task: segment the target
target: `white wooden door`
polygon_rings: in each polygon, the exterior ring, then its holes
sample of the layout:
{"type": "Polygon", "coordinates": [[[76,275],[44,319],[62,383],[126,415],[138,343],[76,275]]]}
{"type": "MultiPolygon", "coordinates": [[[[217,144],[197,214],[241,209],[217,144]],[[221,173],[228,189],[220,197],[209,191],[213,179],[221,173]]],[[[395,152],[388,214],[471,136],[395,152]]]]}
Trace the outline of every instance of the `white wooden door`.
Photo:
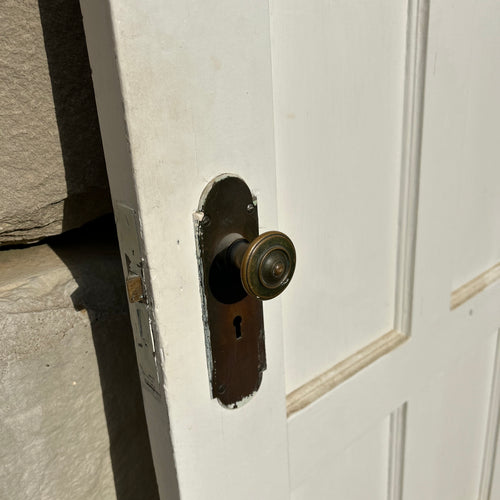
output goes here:
{"type": "Polygon", "coordinates": [[[500,472],[495,470],[500,394],[500,285],[500,123],[500,3],[490,0],[472,4],[465,0],[395,2],[390,0],[273,0],[269,3],[240,0],[81,0],[101,127],[126,277],[141,276],[147,301],[130,304],[156,473],[162,498],[205,499],[339,499],[343,500],[500,499],[500,472]],[[227,410],[210,397],[192,216],[206,183],[225,171],[242,176],[258,198],[261,232],[276,228],[290,235],[297,249],[296,275],[282,297],[265,304],[267,367],[259,393],[238,410],[227,410]]]}

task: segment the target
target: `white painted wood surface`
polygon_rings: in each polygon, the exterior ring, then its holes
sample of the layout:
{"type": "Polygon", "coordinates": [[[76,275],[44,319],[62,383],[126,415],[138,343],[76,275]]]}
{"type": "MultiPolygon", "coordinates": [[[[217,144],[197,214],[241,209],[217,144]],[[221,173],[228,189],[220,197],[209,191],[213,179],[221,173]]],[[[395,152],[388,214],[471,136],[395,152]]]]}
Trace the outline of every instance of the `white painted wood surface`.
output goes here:
{"type": "Polygon", "coordinates": [[[222,172],[232,172],[244,178],[258,196],[261,229],[276,228],[275,163],[268,5],[261,2],[232,1],[81,0],[113,200],[137,209],[142,231],[147,285],[152,302],[149,312],[154,331],[162,400],[157,401],[146,388],[144,393],[157,476],[162,498],[202,499],[245,498],[288,498],[287,435],[280,302],[270,303],[265,310],[267,367],[260,390],[250,403],[235,412],[227,410],[210,398],[192,218],[202,191],[209,180],[222,172]],[[166,446],[170,436],[173,451],[166,446]]]}
{"type": "Polygon", "coordinates": [[[294,284],[283,298],[284,310],[284,331],[293,333],[285,335],[285,355],[287,392],[293,390],[393,328],[398,240],[398,219],[405,60],[406,5],[388,0],[374,2],[273,0],[271,4],[272,49],[275,108],[279,227],[293,238],[300,261],[294,280],[294,284]]]}
{"type": "Polygon", "coordinates": [[[500,60],[500,4],[492,0],[473,5],[465,0],[391,2],[271,0],[270,5],[246,2],[126,0],[81,0],[113,199],[138,212],[143,250],[159,381],[160,398],[144,390],[152,446],[162,498],[299,498],[469,500],[494,500],[500,489],[500,466],[494,466],[498,423],[498,368],[495,357],[500,316],[500,283],[495,270],[500,260],[498,136],[500,60]],[[209,395],[194,241],[191,217],[206,182],[224,171],[241,175],[258,196],[261,231],[277,228],[289,234],[297,246],[297,274],[282,298],[265,304],[267,370],[258,396],[238,411],[223,410],[209,395]]]}
{"type": "MultiPolygon", "coordinates": [[[[494,279],[482,292],[471,295],[466,303],[450,312],[450,299],[457,271],[455,256],[465,249],[471,257],[462,259],[464,266],[477,270],[477,275],[468,275],[471,280],[496,263],[490,255],[500,249],[495,241],[499,234],[498,211],[493,210],[491,192],[496,190],[496,171],[475,165],[475,182],[460,182],[461,194],[451,191],[456,186],[457,168],[454,162],[460,142],[454,132],[453,126],[467,134],[467,117],[464,112],[464,92],[473,92],[465,80],[459,85],[455,80],[457,73],[468,75],[468,58],[453,44],[459,32],[454,20],[454,9],[468,10],[473,20],[489,18],[489,25],[497,22],[499,7],[490,5],[473,14],[468,2],[431,4],[428,54],[442,54],[445,61],[455,63],[444,70],[433,72],[433,59],[427,59],[424,108],[418,102],[424,88],[418,85],[418,62],[425,44],[425,28],[408,28],[407,61],[411,58],[410,50],[415,50],[414,66],[407,64],[407,75],[413,70],[417,83],[405,85],[415,93],[406,100],[413,104],[405,112],[408,122],[423,124],[422,154],[413,153],[414,168],[421,169],[419,196],[416,241],[415,283],[412,289],[411,328],[403,332],[411,335],[409,340],[368,366],[298,413],[293,414],[289,421],[290,466],[292,491],[304,491],[308,483],[311,498],[316,490],[316,467],[334,457],[341,456],[363,431],[406,404],[407,418],[402,436],[401,426],[394,426],[388,446],[399,441],[401,474],[389,472],[389,498],[469,499],[479,496],[479,477],[492,471],[481,470],[485,443],[489,393],[493,378],[494,341],[491,336],[500,323],[500,284],[494,279]],[[484,202],[467,205],[469,212],[464,222],[456,216],[460,199],[479,199],[489,184],[484,202]],[[481,219],[474,243],[468,237],[469,220],[481,219]],[[435,391],[435,401],[420,399],[426,391],[435,391]],[[438,425],[451,426],[441,439],[438,425]],[[473,252],[480,239],[487,248],[473,252]],[[450,91],[452,79],[459,91],[450,91]],[[443,115],[452,126],[443,127],[443,115]],[[419,412],[427,413],[427,418],[418,418],[419,412]],[[447,372],[448,386],[441,381],[447,372]],[[411,39],[412,34],[421,38],[419,42],[411,39]],[[460,477],[451,481],[457,470],[460,477]]],[[[492,27],[484,33],[478,28],[473,34],[475,46],[483,46],[482,63],[476,63],[476,69],[493,62],[496,44],[491,41],[492,27]]],[[[426,2],[411,2],[409,6],[409,23],[414,15],[425,19],[426,2]]],[[[418,128],[406,125],[410,149],[419,148],[418,128]]],[[[495,162],[496,149],[488,154],[476,141],[477,154],[495,162]]],[[[496,121],[484,114],[484,121],[473,134],[473,139],[482,127],[494,127],[496,121]]],[[[494,69],[480,71],[475,80],[499,70],[498,61],[494,69]]],[[[285,329],[285,344],[292,342],[290,329],[285,329]]],[[[498,95],[490,91],[488,99],[499,102],[498,95]]],[[[328,329],[325,334],[335,338],[336,332],[328,329]]],[[[335,197],[335,186],[333,182],[329,187],[335,197]]],[[[399,462],[390,460],[394,471],[399,462]]],[[[491,459],[484,467],[494,467],[491,459]]],[[[464,284],[463,275],[456,282],[464,284]]]]}
{"type": "Polygon", "coordinates": [[[293,498],[307,500],[352,499],[387,500],[387,489],[388,459],[389,451],[387,444],[389,437],[389,419],[385,418],[371,427],[344,450],[342,454],[335,455],[325,462],[318,464],[312,476],[314,490],[311,490],[311,480],[296,486],[293,492],[293,498]]]}
{"type": "Polygon", "coordinates": [[[497,95],[500,84],[500,26],[499,3],[495,0],[486,0],[477,5],[467,2],[435,2],[433,21],[430,27],[435,43],[430,49],[430,72],[432,79],[439,87],[439,110],[441,114],[439,129],[442,141],[440,161],[453,169],[453,175],[449,180],[449,193],[455,196],[453,225],[455,234],[454,266],[452,288],[456,289],[500,261],[500,150],[498,146],[500,133],[500,100],[497,95]],[[465,31],[469,32],[469,36],[458,36],[465,31]]]}
{"type": "Polygon", "coordinates": [[[444,368],[428,380],[428,384],[419,391],[412,395],[409,403],[408,430],[406,445],[406,469],[403,498],[410,500],[426,498],[433,499],[471,499],[478,498],[484,442],[486,431],[488,406],[497,338],[496,334],[490,334],[464,356],[456,359],[448,369],[444,368]]]}

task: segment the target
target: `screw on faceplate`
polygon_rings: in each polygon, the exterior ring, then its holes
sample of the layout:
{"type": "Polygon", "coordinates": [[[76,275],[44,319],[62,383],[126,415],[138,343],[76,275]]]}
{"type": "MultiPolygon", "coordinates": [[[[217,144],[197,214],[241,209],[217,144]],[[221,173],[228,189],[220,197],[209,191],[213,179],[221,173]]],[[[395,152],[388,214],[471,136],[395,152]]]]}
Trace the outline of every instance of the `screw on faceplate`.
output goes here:
{"type": "Polygon", "coordinates": [[[225,392],[226,388],[227,387],[223,384],[221,384],[218,388],[218,392],[219,394],[223,394],[225,392]]]}
{"type": "Polygon", "coordinates": [[[209,216],[208,215],[204,215],[201,221],[201,225],[206,227],[207,226],[210,224],[211,220],[209,216]]]}
{"type": "Polygon", "coordinates": [[[249,203],[251,204],[248,204],[246,208],[248,213],[253,213],[255,210],[255,205],[253,203],[249,203]]]}

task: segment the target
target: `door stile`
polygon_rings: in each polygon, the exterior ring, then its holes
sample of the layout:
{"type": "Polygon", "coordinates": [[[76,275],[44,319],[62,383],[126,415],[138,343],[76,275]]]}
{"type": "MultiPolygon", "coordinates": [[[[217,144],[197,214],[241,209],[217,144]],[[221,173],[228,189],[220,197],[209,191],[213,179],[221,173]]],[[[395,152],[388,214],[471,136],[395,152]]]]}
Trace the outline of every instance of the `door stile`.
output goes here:
{"type": "Polygon", "coordinates": [[[104,149],[118,229],[125,277],[130,277],[131,267],[141,275],[145,301],[130,305],[152,451],[161,498],[289,498],[287,430],[280,300],[265,305],[264,312],[267,366],[260,389],[249,402],[239,409],[227,410],[211,397],[205,347],[193,218],[201,193],[209,181],[225,171],[242,176],[257,197],[261,232],[276,227],[276,187],[268,6],[264,3],[221,1],[194,2],[143,0],[81,0],[104,149]],[[151,350],[145,351],[137,346],[144,337],[149,339],[151,350]],[[140,254],[130,263],[132,248],[140,254]]]}
{"type": "MultiPolygon", "coordinates": [[[[135,247],[140,246],[141,257],[145,256],[140,236],[140,223],[137,215],[138,203],[131,152],[129,141],[118,65],[116,63],[116,52],[112,18],[110,6],[107,2],[81,2],[81,7],[92,74],[107,170],[115,214],[117,214],[120,207],[129,212],[129,220],[136,222],[135,229],[130,234],[135,247]]],[[[142,384],[143,400],[158,484],[160,494],[168,498],[180,498],[176,474],[167,407],[165,397],[158,391],[153,393],[142,384]],[[158,473],[158,464],[161,464],[162,472],[158,473]]],[[[131,247],[122,238],[119,239],[124,276],[127,276],[126,248],[131,247]]],[[[121,230],[121,224],[126,222],[123,217],[115,217],[118,231],[123,235],[128,233],[121,230]]],[[[135,305],[129,304],[132,321],[136,311],[135,305]]],[[[148,266],[143,265],[146,278],[150,282],[148,266]]],[[[133,320],[134,337],[139,324],[133,320]]],[[[154,374],[159,378],[163,375],[161,369],[154,374]]]]}

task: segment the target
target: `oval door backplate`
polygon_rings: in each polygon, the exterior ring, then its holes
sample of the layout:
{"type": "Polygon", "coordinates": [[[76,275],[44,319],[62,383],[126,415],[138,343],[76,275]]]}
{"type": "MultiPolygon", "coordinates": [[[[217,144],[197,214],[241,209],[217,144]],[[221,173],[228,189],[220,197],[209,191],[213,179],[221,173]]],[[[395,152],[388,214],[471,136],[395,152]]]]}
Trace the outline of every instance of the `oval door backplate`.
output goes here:
{"type": "Polygon", "coordinates": [[[242,286],[239,271],[228,263],[227,249],[236,239],[243,239],[250,242],[258,236],[258,213],[256,201],[246,183],[239,177],[225,173],[211,181],[205,189],[194,217],[200,279],[208,367],[212,396],[227,408],[237,408],[249,400],[259,389],[262,379],[262,373],[266,367],[262,302],[247,294],[242,286]]]}

